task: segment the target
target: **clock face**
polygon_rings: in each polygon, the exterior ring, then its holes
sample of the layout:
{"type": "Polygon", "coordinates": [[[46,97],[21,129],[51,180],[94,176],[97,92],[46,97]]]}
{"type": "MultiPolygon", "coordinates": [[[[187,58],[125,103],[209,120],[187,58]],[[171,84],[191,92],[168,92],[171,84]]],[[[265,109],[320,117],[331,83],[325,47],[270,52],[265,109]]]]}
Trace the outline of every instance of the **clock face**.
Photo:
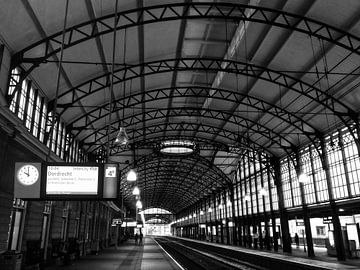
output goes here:
{"type": "Polygon", "coordinates": [[[33,165],[24,165],[22,166],[21,166],[17,173],[17,178],[20,183],[24,185],[31,185],[35,183],[36,183],[39,178],[39,172],[38,168],[33,165]]]}

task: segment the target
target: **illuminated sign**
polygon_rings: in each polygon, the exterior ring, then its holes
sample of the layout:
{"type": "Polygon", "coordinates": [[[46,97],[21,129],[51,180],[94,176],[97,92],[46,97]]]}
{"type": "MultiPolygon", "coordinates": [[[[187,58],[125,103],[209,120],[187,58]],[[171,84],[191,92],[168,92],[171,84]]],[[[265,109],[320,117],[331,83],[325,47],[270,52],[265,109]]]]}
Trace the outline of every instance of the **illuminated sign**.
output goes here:
{"type": "Polygon", "coordinates": [[[112,225],[121,225],[122,223],[122,219],[112,219],[112,225]]]}
{"type": "Polygon", "coordinates": [[[106,199],[116,199],[118,194],[118,165],[116,164],[104,164],[104,173],[103,194],[103,198],[106,199]]]}
{"type": "Polygon", "coordinates": [[[137,226],[137,222],[135,221],[131,222],[123,222],[121,226],[122,227],[136,227],[137,226]]]}
{"type": "Polygon", "coordinates": [[[45,182],[46,186],[45,193],[47,195],[99,195],[99,182],[100,178],[99,175],[100,170],[99,166],[93,165],[95,166],[85,165],[87,166],[76,165],[72,166],[63,164],[65,165],[48,165],[46,168],[46,173],[45,182]]]}

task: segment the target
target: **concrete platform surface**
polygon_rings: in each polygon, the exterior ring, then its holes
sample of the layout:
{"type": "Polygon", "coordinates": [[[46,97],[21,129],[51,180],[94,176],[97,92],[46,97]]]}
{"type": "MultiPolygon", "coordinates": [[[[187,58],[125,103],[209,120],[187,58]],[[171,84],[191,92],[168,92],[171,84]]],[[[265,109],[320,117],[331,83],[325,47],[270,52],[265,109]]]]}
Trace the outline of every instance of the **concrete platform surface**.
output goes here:
{"type": "Polygon", "coordinates": [[[89,255],[82,257],[78,260],[73,261],[71,265],[63,266],[54,266],[46,267],[45,270],[90,270],[94,269],[99,270],[148,270],[152,269],[157,270],[176,270],[181,269],[161,248],[151,237],[144,237],[144,245],[135,245],[132,239],[115,248],[115,247],[108,248],[100,251],[98,255],[89,255]]]}

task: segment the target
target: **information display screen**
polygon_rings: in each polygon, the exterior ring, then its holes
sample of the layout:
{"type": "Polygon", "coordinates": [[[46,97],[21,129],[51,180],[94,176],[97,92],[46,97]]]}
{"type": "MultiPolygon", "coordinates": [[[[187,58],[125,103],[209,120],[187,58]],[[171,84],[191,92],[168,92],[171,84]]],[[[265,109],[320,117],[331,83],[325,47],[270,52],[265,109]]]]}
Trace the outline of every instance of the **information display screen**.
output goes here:
{"type": "Polygon", "coordinates": [[[48,195],[99,195],[100,174],[100,170],[99,166],[93,165],[95,166],[67,165],[50,165],[46,167],[46,183],[45,194],[48,195]]]}

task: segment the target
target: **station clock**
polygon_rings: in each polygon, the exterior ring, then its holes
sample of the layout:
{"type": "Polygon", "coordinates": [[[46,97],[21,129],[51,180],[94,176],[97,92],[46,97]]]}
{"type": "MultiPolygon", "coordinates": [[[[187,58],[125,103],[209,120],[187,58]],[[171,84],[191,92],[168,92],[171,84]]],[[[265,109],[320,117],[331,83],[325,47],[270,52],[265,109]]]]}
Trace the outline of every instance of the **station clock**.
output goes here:
{"type": "Polygon", "coordinates": [[[38,181],[40,177],[40,173],[38,167],[37,167],[32,164],[23,164],[18,170],[16,174],[17,180],[22,184],[27,186],[32,185],[38,181]]]}

